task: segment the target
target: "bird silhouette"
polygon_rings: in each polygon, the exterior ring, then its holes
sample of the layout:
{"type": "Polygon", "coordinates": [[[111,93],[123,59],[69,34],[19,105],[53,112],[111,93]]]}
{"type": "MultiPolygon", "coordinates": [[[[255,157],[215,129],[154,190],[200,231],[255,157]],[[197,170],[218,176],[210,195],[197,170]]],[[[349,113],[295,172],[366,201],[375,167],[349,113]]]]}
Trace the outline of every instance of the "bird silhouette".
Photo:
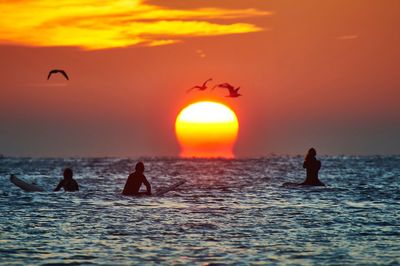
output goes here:
{"type": "Polygon", "coordinates": [[[227,83],[221,83],[223,84],[218,84],[213,87],[212,89],[213,91],[216,87],[228,89],[229,93],[230,94],[225,97],[230,97],[235,98],[241,96],[243,96],[237,92],[240,90],[240,87],[239,87],[235,89],[231,84],[227,83]]]}
{"type": "Polygon", "coordinates": [[[187,90],[187,92],[189,92],[194,89],[199,89],[197,90],[203,91],[207,89],[208,87],[207,88],[207,83],[210,81],[212,81],[212,78],[210,78],[204,82],[201,86],[197,85],[187,90]]]}
{"type": "Polygon", "coordinates": [[[69,78],[65,71],[64,70],[54,69],[50,71],[48,75],[47,80],[49,80],[52,74],[60,73],[61,74],[68,80],[69,80],[69,78]]]}

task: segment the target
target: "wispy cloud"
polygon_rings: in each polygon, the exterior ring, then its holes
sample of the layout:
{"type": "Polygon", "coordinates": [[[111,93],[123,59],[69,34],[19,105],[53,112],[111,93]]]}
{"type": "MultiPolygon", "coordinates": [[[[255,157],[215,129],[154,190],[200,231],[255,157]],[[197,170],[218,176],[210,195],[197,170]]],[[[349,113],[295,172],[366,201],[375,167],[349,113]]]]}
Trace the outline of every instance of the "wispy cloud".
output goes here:
{"type": "Polygon", "coordinates": [[[205,58],[206,56],[205,52],[203,50],[199,49],[197,51],[196,49],[196,54],[201,58],[205,58]]]}
{"type": "Polygon", "coordinates": [[[340,36],[335,39],[339,40],[352,40],[357,39],[360,37],[357,35],[342,35],[344,36],[340,36]]]}
{"type": "Polygon", "coordinates": [[[159,6],[147,4],[142,0],[66,0],[62,1],[36,0],[0,0],[0,8],[1,12],[0,21],[0,43],[33,46],[77,46],[88,50],[141,45],[152,46],[165,45],[182,41],[184,37],[203,36],[211,36],[257,32],[264,29],[251,23],[241,23],[240,19],[268,15],[272,13],[255,9],[234,9],[212,8],[190,9],[181,10],[175,9],[169,9],[159,6]]]}

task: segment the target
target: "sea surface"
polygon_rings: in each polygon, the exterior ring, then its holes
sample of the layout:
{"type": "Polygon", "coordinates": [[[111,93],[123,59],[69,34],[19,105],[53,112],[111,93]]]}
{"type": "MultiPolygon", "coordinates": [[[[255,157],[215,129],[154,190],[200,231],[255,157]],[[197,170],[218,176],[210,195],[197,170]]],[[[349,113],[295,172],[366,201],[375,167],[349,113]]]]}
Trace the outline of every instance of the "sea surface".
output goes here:
{"type": "Polygon", "coordinates": [[[285,182],[301,182],[306,174],[302,168],[303,156],[270,156],[256,159],[213,159],[145,158],[76,158],[64,159],[0,158],[0,265],[259,265],[400,265],[400,156],[370,156],[366,157],[344,156],[319,156],[322,164],[319,178],[329,186],[320,187],[286,188],[281,185],[285,182]],[[122,196],[121,192],[127,177],[139,159],[145,162],[145,174],[151,183],[154,191],[184,178],[187,182],[176,191],[169,192],[162,197],[142,197],[138,198],[122,196]],[[64,166],[72,168],[82,191],[73,193],[51,192],[60,180],[64,166]],[[49,191],[42,193],[26,193],[8,181],[10,173],[30,182],[34,182],[49,191]]]}

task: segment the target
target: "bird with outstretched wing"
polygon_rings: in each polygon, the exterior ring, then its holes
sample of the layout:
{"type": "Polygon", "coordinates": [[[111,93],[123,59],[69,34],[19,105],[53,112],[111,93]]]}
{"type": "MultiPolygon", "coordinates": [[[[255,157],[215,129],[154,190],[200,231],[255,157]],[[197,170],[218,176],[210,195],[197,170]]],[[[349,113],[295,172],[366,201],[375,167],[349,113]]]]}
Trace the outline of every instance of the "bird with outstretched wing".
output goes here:
{"type": "Polygon", "coordinates": [[[67,74],[64,70],[54,69],[50,71],[48,75],[47,80],[49,80],[52,75],[58,73],[62,74],[68,81],[69,79],[69,78],[67,74]]]}
{"type": "Polygon", "coordinates": [[[216,84],[212,89],[218,88],[216,87],[228,89],[229,93],[230,94],[225,97],[237,98],[235,97],[243,96],[237,92],[240,90],[240,87],[239,87],[235,89],[231,84],[227,83],[216,84]]]}
{"type": "Polygon", "coordinates": [[[187,90],[187,92],[189,92],[194,89],[199,89],[197,90],[203,91],[207,89],[208,87],[207,88],[207,83],[210,81],[212,81],[212,78],[209,78],[209,79],[205,81],[202,85],[197,85],[187,90]]]}

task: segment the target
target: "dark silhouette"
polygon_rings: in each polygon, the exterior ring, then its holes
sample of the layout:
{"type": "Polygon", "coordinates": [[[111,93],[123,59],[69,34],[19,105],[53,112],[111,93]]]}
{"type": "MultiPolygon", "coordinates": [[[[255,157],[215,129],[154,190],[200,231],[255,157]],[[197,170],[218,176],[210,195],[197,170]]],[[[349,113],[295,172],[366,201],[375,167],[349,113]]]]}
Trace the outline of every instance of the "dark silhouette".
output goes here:
{"type": "Polygon", "coordinates": [[[235,89],[234,86],[233,86],[228,83],[221,83],[223,84],[218,84],[213,87],[212,90],[213,90],[217,87],[228,89],[229,93],[230,94],[225,97],[230,97],[235,98],[241,96],[243,96],[242,95],[238,93],[240,87],[239,87],[235,89]]]}
{"type": "Polygon", "coordinates": [[[48,75],[47,80],[49,80],[52,74],[60,73],[61,74],[68,80],[69,80],[69,78],[65,71],[64,70],[54,69],[50,71],[48,75]]]}
{"type": "Polygon", "coordinates": [[[306,169],[307,175],[305,181],[299,185],[321,186],[325,186],[325,184],[320,181],[318,177],[318,173],[321,167],[321,163],[320,161],[316,159],[316,151],[314,148],[310,148],[306,156],[302,167],[306,169]]]}
{"type": "Polygon", "coordinates": [[[207,88],[207,83],[210,81],[212,81],[212,78],[210,78],[204,82],[201,86],[198,85],[191,88],[186,91],[189,92],[194,89],[199,89],[197,90],[203,91],[207,89],[208,87],[207,88]]]}
{"type": "Polygon", "coordinates": [[[135,172],[130,174],[128,178],[122,193],[124,195],[134,196],[147,195],[151,195],[151,186],[150,184],[144,175],[144,166],[143,162],[138,162],[135,167],[135,172]],[[140,186],[141,188],[142,183],[146,186],[147,192],[139,192],[140,186]]]}
{"type": "Polygon", "coordinates": [[[74,178],[73,180],[73,173],[72,169],[68,168],[66,168],[63,173],[64,179],[61,180],[58,185],[54,190],[55,191],[59,191],[63,186],[64,190],[65,191],[71,192],[78,191],[79,191],[79,187],[78,184],[74,178]]]}

